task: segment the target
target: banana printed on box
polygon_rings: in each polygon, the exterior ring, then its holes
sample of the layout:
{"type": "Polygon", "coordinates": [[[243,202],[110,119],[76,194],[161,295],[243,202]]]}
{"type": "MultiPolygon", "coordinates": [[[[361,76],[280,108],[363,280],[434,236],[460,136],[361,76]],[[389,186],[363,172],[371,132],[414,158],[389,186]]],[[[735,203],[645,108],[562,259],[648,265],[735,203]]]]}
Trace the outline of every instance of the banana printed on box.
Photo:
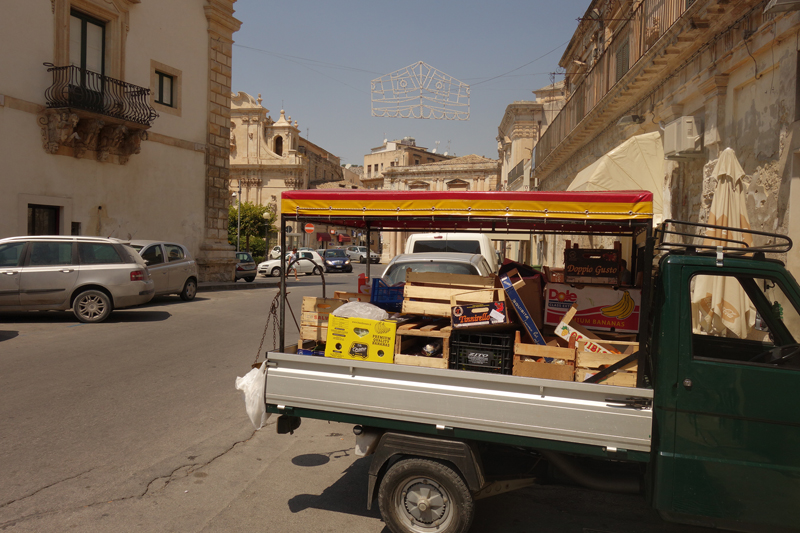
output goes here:
{"type": "Polygon", "coordinates": [[[616,289],[612,287],[594,286],[584,286],[576,287],[566,284],[547,284],[545,291],[545,324],[557,326],[563,317],[573,304],[577,304],[578,310],[572,322],[590,329],[605,331],[629,332],[634,333],[639,331],[639,313],[641,297],[641,290],[632,288],[616,289]]]}

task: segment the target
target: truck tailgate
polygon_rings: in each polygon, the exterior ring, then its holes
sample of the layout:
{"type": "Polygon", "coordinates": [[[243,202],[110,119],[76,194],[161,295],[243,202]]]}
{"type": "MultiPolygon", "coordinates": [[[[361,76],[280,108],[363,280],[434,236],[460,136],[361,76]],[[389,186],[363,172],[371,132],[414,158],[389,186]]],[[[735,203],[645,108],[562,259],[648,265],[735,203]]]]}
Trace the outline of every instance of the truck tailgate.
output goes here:
{"type": "Polygon", "coordinates": [[[649,404],[653,397],[652,389],[639,389],[463,371],[424,368],[394,364],[376,363],[269,352],[265,395],[267,404],[488,432],[647,452],[651,441],[652,411],[649,407],[637,409],[620,406],[631,399],[640,399],[649,404]]]}

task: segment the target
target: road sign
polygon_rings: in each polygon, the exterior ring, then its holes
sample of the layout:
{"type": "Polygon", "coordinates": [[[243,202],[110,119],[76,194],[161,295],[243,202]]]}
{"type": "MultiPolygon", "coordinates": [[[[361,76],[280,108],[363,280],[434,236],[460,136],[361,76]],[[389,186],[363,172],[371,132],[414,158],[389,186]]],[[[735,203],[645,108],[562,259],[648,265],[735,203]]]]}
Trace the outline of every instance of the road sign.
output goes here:
{"type": "Polygon", "coordinates": [[[309,234],[314,232],[315,227],[314,226],[312,223],[307,223],[304,228],[305,232],[309,234]]]}
{"type": "Polygon", "coordinates": [[[285,228],[285,233],[292,233],[293,227],[289,225],[288,224],[285,228]]]}

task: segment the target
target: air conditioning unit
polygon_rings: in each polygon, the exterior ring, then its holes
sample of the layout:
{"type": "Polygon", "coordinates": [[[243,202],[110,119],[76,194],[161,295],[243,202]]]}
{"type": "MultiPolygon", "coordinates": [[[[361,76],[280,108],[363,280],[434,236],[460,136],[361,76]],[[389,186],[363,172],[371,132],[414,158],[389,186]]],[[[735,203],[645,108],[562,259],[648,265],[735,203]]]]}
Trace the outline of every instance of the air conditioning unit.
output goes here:
{"type": "Polygon", "coordinates": [[[703,157],[702,121],[699,117],[685,116],[677,119],[667,124],[664,130],[664,153],[666,159],[675,160],[687,159],[697,157],[703,157]]]}
{"type": "Polygon", "coordinates": [[[764,10],[764,14],[773,14],[781,12],[788,11],[800,10],[800,1],[796,0],[771,0],[766,6],[764,10]]]}

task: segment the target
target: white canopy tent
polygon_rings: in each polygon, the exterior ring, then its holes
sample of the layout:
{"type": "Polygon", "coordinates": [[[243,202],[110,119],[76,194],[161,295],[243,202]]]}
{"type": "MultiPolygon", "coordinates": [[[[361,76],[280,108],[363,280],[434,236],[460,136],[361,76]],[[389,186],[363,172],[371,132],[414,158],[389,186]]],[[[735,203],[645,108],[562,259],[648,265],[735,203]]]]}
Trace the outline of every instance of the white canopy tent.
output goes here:
{"type": "Polygon", "coordinates": [[[601,157],[591,165],[580,171],[567,189],[571,191],[593,191],[646,190],[653,193],[654,223],[659,224],[662,213],[663,193],[665,172],[663,144],[659,131],[632,137],[601,157]]]}

